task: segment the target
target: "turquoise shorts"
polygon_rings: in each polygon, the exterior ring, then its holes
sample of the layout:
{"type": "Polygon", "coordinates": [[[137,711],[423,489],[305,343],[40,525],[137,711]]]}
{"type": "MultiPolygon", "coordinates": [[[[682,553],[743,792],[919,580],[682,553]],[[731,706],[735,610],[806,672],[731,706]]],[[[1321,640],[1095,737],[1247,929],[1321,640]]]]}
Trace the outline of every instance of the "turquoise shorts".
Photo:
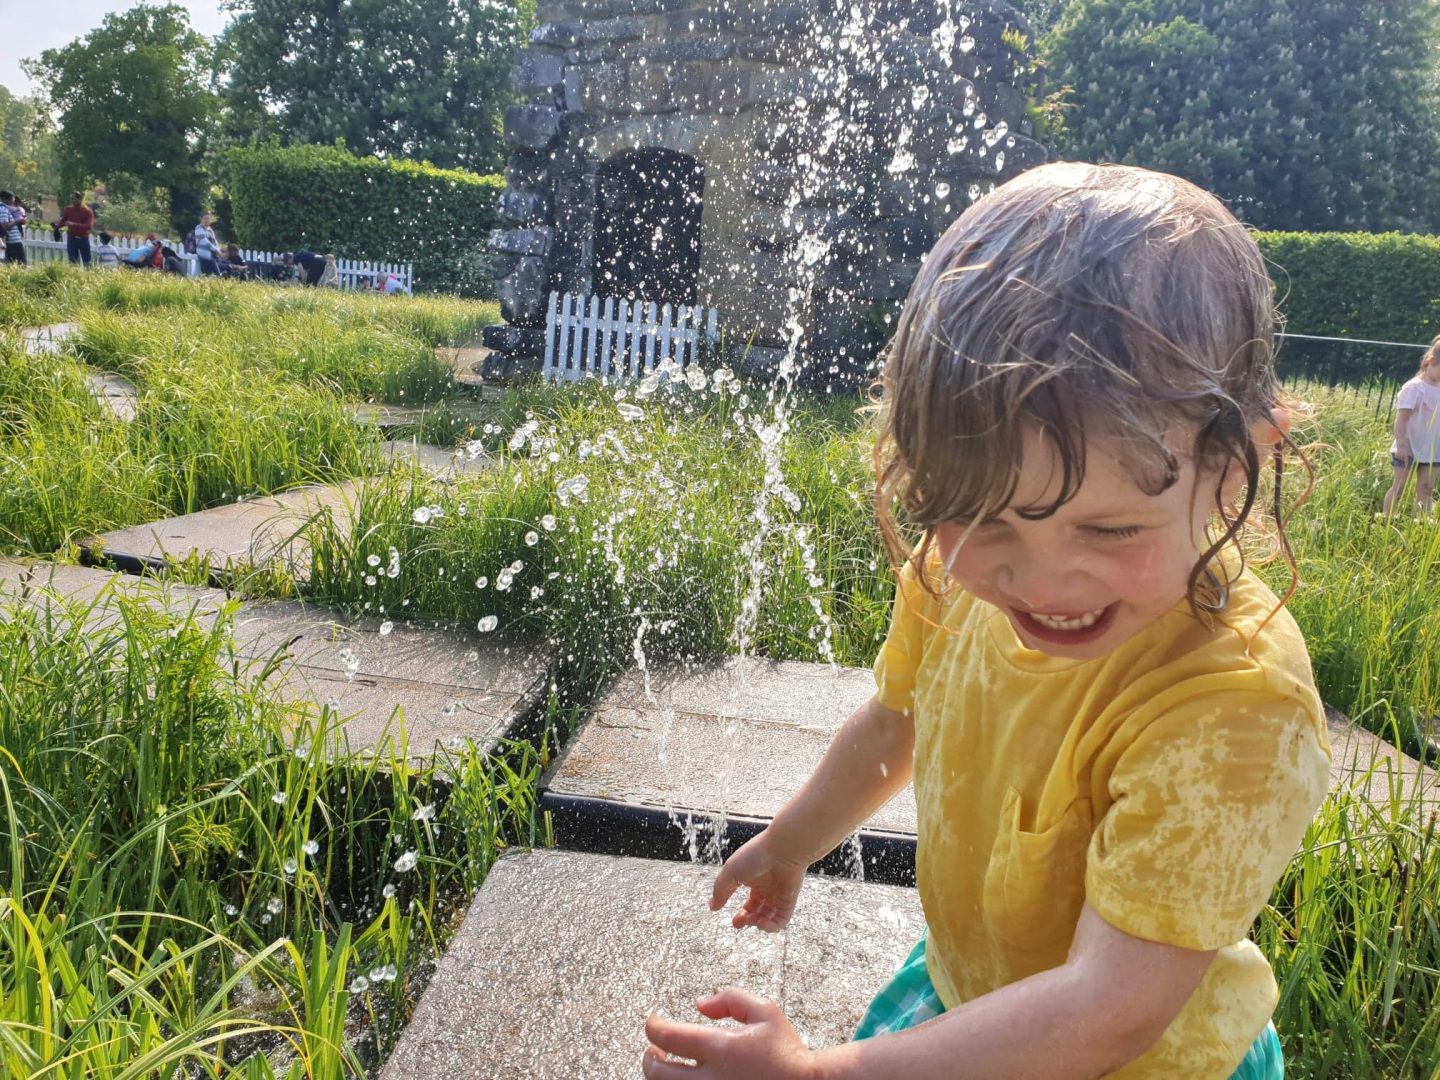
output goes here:
{"type": "MultiPolygon", "coordinates": [[[[925,962],[925,936],[921,937],[902,967],[869,1006],[853,1037],[859,1040],[912,1027],[941,1014],[945,1009],[929,978],[925,962]]],[[[1251,1046],[1230,1080],[1283,1080],[1284,1070],[1282,1051],[1273,1024],[1269,1024],[1251,1046]]]]}

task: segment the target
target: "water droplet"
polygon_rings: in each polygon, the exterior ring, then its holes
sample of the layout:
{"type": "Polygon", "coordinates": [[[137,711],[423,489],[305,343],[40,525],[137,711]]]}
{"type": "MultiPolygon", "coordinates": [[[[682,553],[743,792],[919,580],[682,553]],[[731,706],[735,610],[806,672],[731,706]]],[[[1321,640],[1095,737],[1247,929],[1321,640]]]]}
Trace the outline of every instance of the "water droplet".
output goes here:
{"type": "Polygon", "coordinates": [[[396,893],[396,886],[392,883],[387,883],[382,890],[382,895],[386,900],[394,897],[396,893]]]}
{"type": "Polygon", "coordinates": [[[368,979],[362,975],[358,975],[350,982],[349,987],[350,992],[356,994],[361,994],[368,990],[370,985],[368,979]]]}
{"type": "Polygon", "coordinates": [[[318,841],[310,840],[304,844],[302,849],[307,856],[313,856],[318,853],[319,847],[318,841]]]}
{"type": "Polygon", "coordinates": [[[431,803],[418,807],[412,814],[412,820],[417,821],[424,822],[432,820],[435,814],[435,804],[431,803]]]}
{"type": "Polygon", "coordinates": [[[283,901],[278,897],[271,897],[266,904],[266,909],[272,914],[279,914],[283,908],[283,901]]]}
{"type": "Polygon", "coordinates": [[[288,798],[285,791],[277,791],[272,794],[271,799],[274,804],[283,806],[288,798]]]}
{"type": "Polygon", "coordinates": [[[550,514],[546,514],[540,520],[540,524],[543,529],[547,531],[554,531],[557,523],[554,515],[550,514]]]}
{"type": "Polygon", "coordinates": [[[292,876],[298,871],[298,862],[292,857],[286,859],[283,865],[284,873],[288,876],[292,876]]]}
{"type": "Polygon", "coordinates": [[[532,530],[526,533],[524,537],[524,543],[528,546],[534,547],[539,542],[539,534],[532,530]]]}
{"type": "Polygon", "coordinates": [[[617,406],[617,410],[622,419],[630,422],[637,421],[643,418],[644,414],[644,410],[639,406],[626,402],[617,406]]]}
{"type": "Polygon", "coordinates": [[[378,633],[382,636],[388,636],[393,632],[394,626],[393,621],[387,620],[380,625],[378,633]]]}
{"type": "Polygon", "coordinates": [[[379,555],[371,553],[367,558],[367,564],[371,567],[378,567],[382,561],[379,555]]]}
{"type": "Polygon", "coordinates": [[[494,615],[487,615],[479,620],[477,624],[477,629],[483,633],[488,633],[494,630],[498,624],[498,618],[494,615]]]}
{"type": "Polygon", "coordinates": [[[396,872],[404,873],[413,870],[416,866],[418,862],[418,854],[416,850],[412,849],[399,856],[393,863],[393,867],[396,872]]]}

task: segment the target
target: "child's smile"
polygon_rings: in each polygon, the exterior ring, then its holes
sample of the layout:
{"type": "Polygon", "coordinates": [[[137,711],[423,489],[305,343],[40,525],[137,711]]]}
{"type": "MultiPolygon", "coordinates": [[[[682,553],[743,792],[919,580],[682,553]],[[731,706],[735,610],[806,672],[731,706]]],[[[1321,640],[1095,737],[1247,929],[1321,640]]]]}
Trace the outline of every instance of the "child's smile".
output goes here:
{"type": "Polygon", "coordinates": [[[1052,499],[1061,471],[1051,443],[1036,430],[1027,445],[1013,504],[993,518],[976,523],[944,523],[935,527],[938,550],[952,580],[1005,613],[1025,646],[1064,658],[1091,659],[1105,655],[1174,608],[1186,595],[1190,574],[1204,543],[1204,521],[1215,494],[1208,484],[1197,485],[1194,463],[1183,455],[1179,479],[1159,495],[1147,494],[1099,439],[1088,447],[1085,481],[1074,497],[1049,517],[1028,520],[1014,508],[1043,507],[1052,499]]]}

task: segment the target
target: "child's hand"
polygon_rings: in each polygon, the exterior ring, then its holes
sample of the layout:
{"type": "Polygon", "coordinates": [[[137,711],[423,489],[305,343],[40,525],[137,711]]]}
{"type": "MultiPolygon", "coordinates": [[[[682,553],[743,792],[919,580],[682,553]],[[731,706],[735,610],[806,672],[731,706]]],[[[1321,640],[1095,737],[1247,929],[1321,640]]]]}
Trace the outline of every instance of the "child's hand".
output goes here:
{"type": "Polygon", "coordinates": [[[815,1055],[800,1038],[776,1004],[733,986],[697,1003],[700,1013],[713,1020],[734,1019],[742,1026],[721,1028],[677,1022],[653,1013],[646,1020],[646,1032],[651,1044],[642,1058],[643,1075],[650,1080],[805,1080],[813,1074],[815,1055]],[[667,1054],[695,1061],[695,1066],[667,1060],[667,1054]]]}
{"type": "Polygon", "coordinates": [[[783,928],[791,919],[806,870],[806,863],[775,850],[773,841],[768,830],[751,839],[728,858],[716,877],[710,905],[712,911],[720,910],[739,886],[748,886],[750,891],[740,911],[732,919],[733,927],[755,926],[768,932],[775,932],[783,928]]]}

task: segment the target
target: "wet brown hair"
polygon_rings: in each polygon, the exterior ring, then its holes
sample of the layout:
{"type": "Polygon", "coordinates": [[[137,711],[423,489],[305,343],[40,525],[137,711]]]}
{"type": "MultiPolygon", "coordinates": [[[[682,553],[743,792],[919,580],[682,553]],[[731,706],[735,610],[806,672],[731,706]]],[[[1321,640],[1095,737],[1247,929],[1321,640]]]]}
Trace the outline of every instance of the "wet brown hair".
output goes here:
{"type": "MultiPolygon", "coordinates": [[[[878,388],[881,422],[875,450],[877,518],[894,567],[909,559],[924,568],[932,546],[931,527],[946,521],[978,521],[1004,510],[1014,496],[1025,433],[1038,426],[1052,443],[1062,475],[1052,503],[1020,512],[1026,518],[1046,518],[1074,496],[1084,480],[1088,440],[1106,438],[1143,492],[1157,495],[1178,481],[1181,463],[1164,438],[1179,425],[1196,433],[1191,448],[1199,477],[1216,476],[1215,509],[1223,526],[1191,570],[1186,596],[1197,615],[1222,609],[1228,580],[1214,569],[1218,554],[1237,540],[1257,500],[1263,462],[1250,427],[1268,423],[1283,394],[1274,373],[1273,287],[1254,238],[1217,199],[1183,179],[1133,167],[1056,163],[1032,169],[976,202],[946,232],[921,268],[900,317],[878,388]],[[1240,505],[1225,505],[1219,481],[1231,463],[1241,467],[1246,484],[1240,505]],[[901,536],[895,509],[908,527],[925,531],[914,550],[901,536]]],[[[1293,570],[1280,507],[1284,449],[1299,450],[1278,430],[1276,446],[1263,448],[1274,467],[1274,533],[1293,570]]]]}
{"type": "Polygon", "coordinates": [[[1423,355],[1418,369],[1416,377],[1422,377],[1427,367],[1440,362],[1440,335],[1437,335],[1423,355]]]}

